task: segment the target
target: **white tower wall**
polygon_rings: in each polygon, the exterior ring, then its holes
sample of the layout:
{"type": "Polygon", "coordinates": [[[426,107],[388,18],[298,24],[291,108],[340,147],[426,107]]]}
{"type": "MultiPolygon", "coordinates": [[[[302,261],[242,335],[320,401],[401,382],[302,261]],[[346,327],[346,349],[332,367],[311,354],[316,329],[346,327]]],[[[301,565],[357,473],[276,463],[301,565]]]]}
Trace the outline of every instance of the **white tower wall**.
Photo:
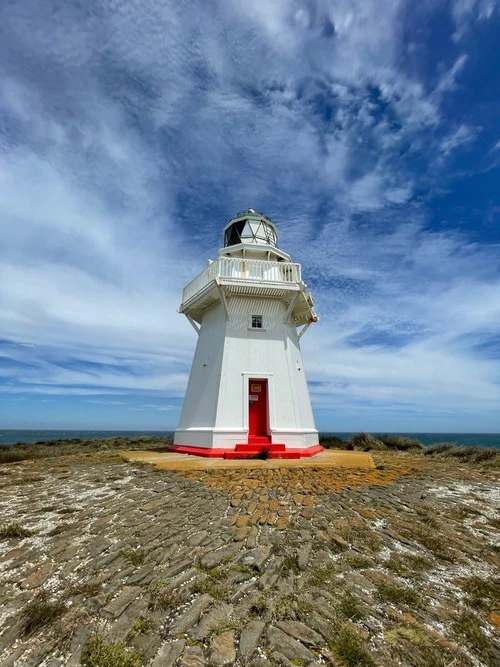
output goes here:
{"type": "Polygon", "coordinates": [[[231,297],[228,302],[228,320],[221,302],[215,304],[204,314],[180,421],[175,437],[175,444],[211,448],[231,449],[248,439],[248,379],[266,379],[268,383],[269,434],[272,444],[286,443],[288,448],[304,448],[318,444],[318,433],[315,427],[304,368],[295,325],[289,321],[284,323],[287,307],[281,300],[268,298],[231,297]],[[263,329],[251,329],[251,315],[263,315],[263,329]]]}

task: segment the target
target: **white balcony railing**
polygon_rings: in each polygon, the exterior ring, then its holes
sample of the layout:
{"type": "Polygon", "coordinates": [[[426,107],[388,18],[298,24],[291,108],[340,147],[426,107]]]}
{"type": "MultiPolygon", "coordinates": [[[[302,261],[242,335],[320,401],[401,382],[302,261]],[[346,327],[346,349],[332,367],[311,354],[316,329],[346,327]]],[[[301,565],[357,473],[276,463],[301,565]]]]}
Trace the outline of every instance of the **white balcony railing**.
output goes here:
{"type": "Polygon", "coordinates": [[[200,292],[212,282],[222,279],[221,282],[249,282],[266,284],[271,283],[280,283],[297,284],[301,282],[301,264],[295,263],[222,257],[210,264],[210,265],[184,288],[182,303],[184,304],[200,292]]]}

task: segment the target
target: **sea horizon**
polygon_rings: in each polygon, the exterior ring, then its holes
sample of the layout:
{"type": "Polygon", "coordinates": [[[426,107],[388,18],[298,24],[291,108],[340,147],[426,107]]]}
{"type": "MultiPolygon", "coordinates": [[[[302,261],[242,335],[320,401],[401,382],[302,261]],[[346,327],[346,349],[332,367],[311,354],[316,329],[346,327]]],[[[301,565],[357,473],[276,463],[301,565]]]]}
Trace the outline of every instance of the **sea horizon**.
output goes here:
{"type": "MultiPolygon", "coordinates": [[[[81,439],[102,439],[118,437],[130,437],[153,436],[169,437],[173,436],[173,430],[135,430],[91,429],[0,429],[0,445],[11,445],[19,443],[35,444],[36,443],[56,440],[81,439]]],[[[465,445],[500,448],[500,433],[467,433],[437,432],[368,431],[373,435],[394,434],[418,439],[423,445],[427,446],[444,442],[453,442],[459,445],[465,445]]],[[[345,432],[320,431],[320,437],[338,437],[346,441],[361,431],[345,432]]]]}

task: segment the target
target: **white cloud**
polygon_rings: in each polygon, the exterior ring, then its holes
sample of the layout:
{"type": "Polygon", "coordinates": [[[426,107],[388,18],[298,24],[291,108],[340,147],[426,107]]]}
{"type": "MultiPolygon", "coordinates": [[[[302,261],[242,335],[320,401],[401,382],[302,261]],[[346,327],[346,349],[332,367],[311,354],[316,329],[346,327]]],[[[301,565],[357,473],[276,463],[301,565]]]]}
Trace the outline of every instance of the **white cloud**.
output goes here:
{"type": "Polygon", "coordinates": [[[452,7],[452,14],[456,28],[453,38],[457,42],[465,35],[473,21],[484,21],[489,19],[498,11],[500,6],[497,0],[454,0],[452,7]]]}

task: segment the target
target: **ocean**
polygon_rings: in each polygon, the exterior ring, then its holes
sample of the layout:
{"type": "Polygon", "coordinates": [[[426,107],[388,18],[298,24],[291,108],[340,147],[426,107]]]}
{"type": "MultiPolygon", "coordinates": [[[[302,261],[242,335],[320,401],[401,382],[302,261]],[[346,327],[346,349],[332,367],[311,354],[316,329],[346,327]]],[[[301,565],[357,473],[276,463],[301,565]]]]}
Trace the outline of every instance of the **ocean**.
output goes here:
{"type": "MultiPolygon", "coordinates": [[[[161,436],[173,436],[173,431],[141,431],[79,430],[0,430],[0,445],[8,445],[20,442],[33,444],[33,443],[53,440],[78,438],[79,439],[98,439],[118,437],[161,436]]],[[[496,448],[500,448],[500,434],[448,433],[399,433],[397,434],[416,438],[424,445],[446,442],[452,442],[458,445],[470,445],[496,448]]],[[[336,436],[348,441],[355,433],[339,432],[322,433],[323,436],[336,436]]],[[[372,435],[382,435],[373,432],[372,435]]]]}

